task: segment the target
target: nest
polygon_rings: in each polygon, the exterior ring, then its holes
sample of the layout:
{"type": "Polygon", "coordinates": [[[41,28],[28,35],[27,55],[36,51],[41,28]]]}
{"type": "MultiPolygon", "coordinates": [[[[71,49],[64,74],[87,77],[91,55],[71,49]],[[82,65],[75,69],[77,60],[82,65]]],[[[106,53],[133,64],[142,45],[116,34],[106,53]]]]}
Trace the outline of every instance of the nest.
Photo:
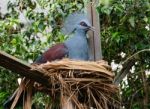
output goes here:
{"type": "Polygon", "coordinates": [[[48,76],[49,83],[51,86],[51,88],[47,88],[49,91],[52,98],[60,97],[60,103],[61,107],[66,107],[66,106],[71,104],[70,108],[67,109],[71,109],[71,107],[75,107],[77,107],[72,109],[89,109],[93,107],[97,109],[103,109],[118,108],[118,104],[119,104],[117,96],[118,92],[118,88],[117,86],[113,84],[114,77],[114,73],[111,70],[110,66],[104,61],[93,62],[89,61],[77,61],[66,59],[64,59],[60,61],[48,62],[45,64],[37,65],[32,68],[35,70],[37,70],[41,72],[46,76],[48,76]]]}
{"type": "Polygon", "coordinates": [[[104,61],[90,62],[92,61],[80,61],[74,60],[65,59],[58,61],[48,62],[44,64],[38,65],[34,65],[32,66],[32,70],[37,70],[41,72],[48,79],[49,83],[49,87],[42,86],[42,85],[27,79],[23,79],[23,80],[18,90],[17,95],[12,106],[13,108],[17,102],[23,91],[26,92],[27,97],[24,104],[24,108],[26,109],[30,109],[29,107],[31,106],[32,102],[31,98],[33,89],[35,89],[39,91],[45,92],[51,96],[52,100],[52,104],[59,101],[59,108],[62,109],[91,109],[91,107],[95,109],[119,109],[120,104],[119,101],[118,92],[118,88],[117,86],[113,84],[114,77],[114,73],[111,70],[110,66],[104,61]]]}

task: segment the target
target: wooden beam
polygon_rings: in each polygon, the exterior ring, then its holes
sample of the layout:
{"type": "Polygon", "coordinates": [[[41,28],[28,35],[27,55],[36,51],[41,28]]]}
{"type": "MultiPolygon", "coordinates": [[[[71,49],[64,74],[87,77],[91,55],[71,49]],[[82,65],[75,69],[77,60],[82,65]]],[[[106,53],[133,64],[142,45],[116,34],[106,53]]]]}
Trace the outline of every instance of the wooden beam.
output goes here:
{"type": "Polygon", "coordinates": [[[94,28],[95,26],[95,31],[93,32],[90,31],[89,33],[90,39],[89,38],[90,48],[90,54],[91,54],[90,56],[91,60],[97,61],[98,60],[102,59],[102,53],[101,46],[100,31],[100,24],[99,15],[97,11],[96,12],[96,7],[95,7],[97,3],[98,5],[99,1],[100,0],[91,0],[90,4],[89,2],[87,6],[87,12],[88,10],[89,17],[93,26],[94,28]]]}
{"type": "Polygon", "coordinates": [[[48,82],[49,83],[47,78],[49,77],[44,76],[41,72],[33,70],[31,70],[31,65],[16,58],[2,51],[0,51],[0,66],[1,66],[12,71],[13,73],[17,73],[21,75],[22,76],[24,76],[30,79],[42,84],[46,86],[49,86],[48,82]]]}

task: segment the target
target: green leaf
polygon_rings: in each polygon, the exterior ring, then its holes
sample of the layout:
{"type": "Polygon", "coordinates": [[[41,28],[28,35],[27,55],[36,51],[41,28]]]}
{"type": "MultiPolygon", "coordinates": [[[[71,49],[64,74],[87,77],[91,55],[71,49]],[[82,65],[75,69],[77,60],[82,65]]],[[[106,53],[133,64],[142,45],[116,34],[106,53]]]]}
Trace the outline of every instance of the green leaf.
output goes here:
{"type": "Polygon", "coordinates": [[[146,17],[144,17],[143,20],[147,23],[148,22],[148,18],[146,17]]]}
{"type": "Polygon", "coordinates": [[[135,27],[135,20],[134,16],[133,16],[129,18],[129,22],[132,27],[135,27]]]}
{"type": "Polygon", "coordinates": [[[17,42],[15,38],[11,41],[12,44],[16,44],[16,42],[17,42]]]}

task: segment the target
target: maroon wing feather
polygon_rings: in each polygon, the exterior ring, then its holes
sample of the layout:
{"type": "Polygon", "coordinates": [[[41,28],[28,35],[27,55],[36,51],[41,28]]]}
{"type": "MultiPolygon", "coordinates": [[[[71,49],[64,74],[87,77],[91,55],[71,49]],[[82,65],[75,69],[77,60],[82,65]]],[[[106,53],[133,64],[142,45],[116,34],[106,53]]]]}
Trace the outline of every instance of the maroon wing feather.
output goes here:
{"type": "Polygon", "coordinates": [[[38,58],[36,60],[34,63],[46,63],[48,61],[53,61],[58,59],[62,59],[62,58],[67,56],[68,54],[68,50],[66,46],[64,45],[66,44],[61,43],[59,44],[57,44],[53,46],[50,48],[45,52],[38,58]]]}

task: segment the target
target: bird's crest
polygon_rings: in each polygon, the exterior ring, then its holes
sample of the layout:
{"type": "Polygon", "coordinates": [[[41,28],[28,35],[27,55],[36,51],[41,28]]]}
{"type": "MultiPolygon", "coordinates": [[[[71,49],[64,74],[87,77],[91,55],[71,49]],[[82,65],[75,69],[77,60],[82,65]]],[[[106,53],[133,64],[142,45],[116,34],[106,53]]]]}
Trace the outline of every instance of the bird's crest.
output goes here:
{"type": "Polygon", "coordinates": [[[62,30],[62,33],[67,34],[67,35],[72,33],[75,29],[78,23],[80,23],[80,21],[84,20],[85,21],[89,21],[89,20],[86,14],[84,13],[78,12],[74,12],[76,13],[73,13],[69,15],[68,16],[65,20],[62,30]]]}

